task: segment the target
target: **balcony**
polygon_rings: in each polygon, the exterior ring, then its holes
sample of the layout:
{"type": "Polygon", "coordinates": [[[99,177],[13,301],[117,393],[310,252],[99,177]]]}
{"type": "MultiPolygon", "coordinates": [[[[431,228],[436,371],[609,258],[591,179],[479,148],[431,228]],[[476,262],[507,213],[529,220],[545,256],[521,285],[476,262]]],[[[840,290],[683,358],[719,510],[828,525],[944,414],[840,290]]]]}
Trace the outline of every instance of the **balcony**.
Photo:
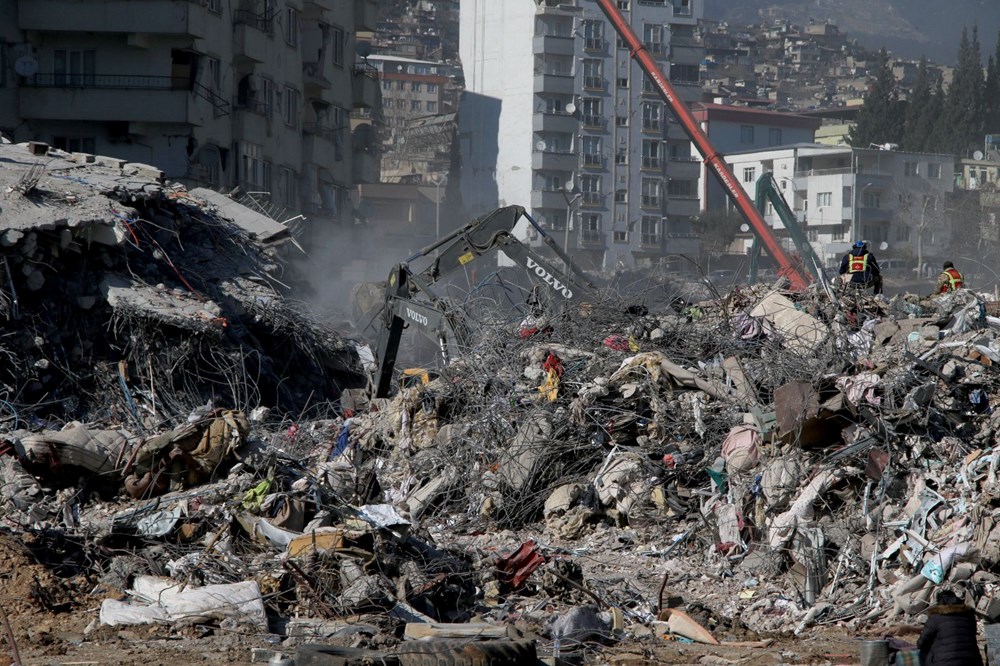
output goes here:
{"type": "Polygon", "coordinates": [[[687,198],[670,196],[667,201],[666,210],[667,215],[674,217],[689,217],[698,215],[700,206],[699,201],[695,198],[687,198]]]}
{"type": "Polygon", "coordinates": [[[646,170],[662,171],[663,166],[663,162],[659,156],[642,156],[641,169],[646,170]]]}
{"type": "Polygon", "coordinates": [[[584,39],[584,50],[591,53],[606,53],[608,49],[608,41],[601,37],[589,37],[584,39]]]}
{"type": "Polygon", "coordinates": [[[607,160],[605,156],[599,153],[583,153],[582,161],[584,166],[590,168],[602,168],[606,166],[607,160]]]}
{"type": "Polygon", "coordinates": [[[573,56],[575,52],[575,39],[571,37],[544,35],[536,35],[533,39],[533,53],[540,54],[558,56],[573,56]]]}
{"type": "Polygon", "coordinates": [[[378,100],[378,70],[373,66],[366,63],[356,63],[353,69],[352,87],[353,101],[354,108],[375,108],[378,100]]]}
{"type": "Polygon", "coordinates": [[[693,46],[686,46],[680,45],[672,40],[671,45],[670,59],[672,64],[689,65],[699,65],[704,57],[704,49],[693,46]]]}
{"type": "Polygon", "coordinates": [[[581,244],[592,246],[597,245],[604,245],[604,234],[599,230],[592,230],[584,229],[581,233],[581,244]]]}
{"type": "Polygon", "coordinates": [[[607,92],[607,81],[603,77],[595,76],[587,76],[589,77],[584,77],[583,86],[585,90],[595,92],[607,92]]]}
{"type": "Polygon", "coordinates": [[[272,108],[264,102],[259,100],[244,100],[242,101],[235,101],[233,106],[235,119],[234,130],[238,135],[247,136],[268,136],[271,132],[271,124],[272,108]]]}
{"type": "Polygon", "coordinates": [[[215,93],[187,79],[165,76],[88,74],[75,75],[58,74],[38,74],[25,80],[19,96],[20,115],[28,119],[95,121],[121,121],[205,125],[215,118],[229,113],[229,105],[215,93]]]}
{"type": "Polygon", "coordinates": [[[378,4],[376,0],[354,0],[354,31],[369,31],[373,32],[377,29],[378,9],[378,4]]]}
{"type": "Polygon", "coordinates": [[[571,75],[553,74],[536,74],[534,77],[534,84],[533,91],[537,93],[563,94],[569,95],[574,93],[574,77],[571,75]]]}
{"type": "Polygon", "coordinates": [[[599,192],[587,191],[589,192],[583,192],[580,200],[582,206],[593,207],[601,206],[603,202],[603,195],[599,192]]]}
{"type": "Polygon", "coordinates": [[[642,119],[641,131],[649,133],[659,133],[662,128],[662,122],[658,119],[642,119]]]}
{"type": "Polygon", "coordinates": [[[206,0],[144,0],[141,10],[136,8],[134,0],[106,0],[102,2],[81,4],[78,0],[18,0],[17,25],[20,29],[45,32],[55,32],[138,33],[206,37],[222,28],[220,15],[212,10],[213,3],[206,0]]]}
{"type": "Polygon", "coordinates": [[[579,122],[576,117],[563,113],[549,113],[536,113],[533,117],[533,131],[540,132],[574,133],[579,129],[579,122]]]}
{"type": "Polygon", "coordinates": [[[533,190],[530,197],[531,201],[531,208],[536,209],[543,208],[564,211],[568,208],[564,190],[546,190],[533,190]]]}
{"type": "Polygon", "coordinates": [[[642,195],[640,198],[640,206],[645,209],[660,210],[661,198],[655,195],[642,195]]]}
{"type": "Polygon", "coordinates": [[[607,118],[599,115],[585,115],[582,119],[582,126],[587,129],[594,130],[605,130],[607,126],[607,118]]]}
{"type": "Polygon", "coordinates": [[[573,151],[536,151],[532,153],[532,168],[536,170],[559,171],[572,171],[576,169],[579,163],[578,157],[573,151]]]}
{"type": "Polygon", "coordinates": [[[259,63],[267,61],[273,37],[273,20],[246,10],[237,10],[234,14],[234,53],[240,58],[259,63]]]}
{"type": "Polygon", "coordinates": [[[649,54],[655,57],[661,57],[665,55],[666,51],[663,42],[649,42],[644,44],[645,47],[649,54]]]}
{"type": "Polygon", "coordinates": [[[310,98],[314,98],[321,95],[321,91],[330,89],[332,85],[331,81],[324,76],[322,69],[322,63],[316,62],[303,62],[303,83],[306,96],[310,98]]]}
{"type": "Polygon", "coordinates": [[[701,172],[701,162],[700,158],[694,157],[677,158],[673,157],[669,159],[667,167],[669,175],[674,178],[693,180],[700,178],[701,172]]]}
{"type": "Polygon", "coordinates": [[[379,182],[379,161],[374,151],[359,150],[355,150],[353,154],[352,174],[354,183],[375,183],[379,182]]]}

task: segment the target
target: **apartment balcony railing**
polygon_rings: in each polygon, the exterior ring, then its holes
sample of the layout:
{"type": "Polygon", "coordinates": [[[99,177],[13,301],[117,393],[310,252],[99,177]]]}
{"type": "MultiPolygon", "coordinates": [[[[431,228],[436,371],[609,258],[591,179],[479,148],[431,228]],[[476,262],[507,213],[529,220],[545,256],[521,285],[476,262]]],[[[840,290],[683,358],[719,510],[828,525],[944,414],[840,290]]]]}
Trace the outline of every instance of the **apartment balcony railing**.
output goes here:
{"type": "Polygon", "coordinates": [[[341,140],[341,132],[335,128],[330,127],[314,122],[305,122],[302,129],[304,135],[313,135],[327,140],[338,145],[341,140]]]}
{"type": "Polygon", "coordinates": [[[583,115],[582,123],[585,128],[604,129],[607,124],[607,120],[605,117],[598,115],[583,115]]]}
{"type": "Polygon", "coordinates": [[[588,51],[607,51],[607,40],[599,37],[590,37],[584,39],[584,49],[588,51]]]}
{"type": "Polygon", "coordinates": [[[652,55],[663,55],[665,52],[665,48],[663,43],[659,42],[649,42],[644,44],[647,51],[652,55]]]}
{"type": "Polygon", "coordinates": [[[607,87],[607,82],[603,77],[595,76],[589,76],[584,78],[584,89],[592,91],[604,91],[607,87]]]}
{"type": "Polygon", "coordinates": [[[581,203],[588,206],[600,206],[602,198],[600,192],[582,192],[581,203]]]}
{"type": "Polygon", "coordinates": [[[356,76],[361,76],[376,80],[379,78],[379,73],[377,68],[369,63],[365,62],[355,62],[353,69],[353,74],[356,76]]]}
{"type": "Polygon", "coordinates": [[[250,10],[243,9],[234,11],[234,25],[247,25],[269,35],[274,35],[274,22],[272,17],[257,13],[250,10]]]}
{"type": "Polygon", "coordinates": [[[650,132],[661,131],[662,125],[659,119],[643,119],[642,124],[642,131],[650,132]]]}
{"type": "Polygon", "coordinates": [[[606,159],[601,153],[583,153],[582,160],[585,167],[604,167],[606,159]]]}
{"type": "Polygon", "coordinates": [[[230,113],[230,104],[215,91],[186,77],[139,75],[123,75],[88,73],[39,73],[23,79],[22,86],[29,88],[75,88],[109,90],[147,90],[187,92],[210,103],[213,107],[216,117],[230,113]]]}
{"type": "Polygon", "coordinates": [[[660,236],[657,234],[641,234],[640,240],[640,244],[644,247],[659,247],[660,243],[660,236]]]}
{"type": "Polygon", "coordinates": [[[261,116],[268,119],[272,113],[272,109],[270,104],[263,100],[250,99],[238,100],[234,102],[234,108],[238,110],[243,111],[261,116]]]}
{"type": "Polygon", "coordinates": [[[660,157],[648,156],[642,156],[642,169],[662,169],[663,163],[660,157]]]}
{"type": "Polygon", "coordinates": [[[603,233],[599,230],[592,230],[584,229],[581,234],[581,241],[584,243],[600,243],[603,239],[603,233]]]}
{"type": "Polygon", "coordinates": [[[641,207],[646,208],[660,208],[660,196],[642,195],[640,202],[641,207]]]}

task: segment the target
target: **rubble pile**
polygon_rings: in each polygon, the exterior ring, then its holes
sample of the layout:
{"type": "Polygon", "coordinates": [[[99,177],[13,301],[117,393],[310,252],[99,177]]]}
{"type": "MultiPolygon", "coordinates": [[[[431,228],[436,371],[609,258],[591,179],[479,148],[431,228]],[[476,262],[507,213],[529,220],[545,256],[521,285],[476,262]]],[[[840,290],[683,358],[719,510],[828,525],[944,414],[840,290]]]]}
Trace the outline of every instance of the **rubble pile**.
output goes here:
{"type": "Polygon", "coordinates": [[[153,625],[199,637],[217,631],[298,655],[301,664],[354,656],[412,665],[447,655],[451,663],[520,663],[624,642],[647,656],[670,640],[755,649],[784,634],[803,634],[831,624],[855,635],[918,619],[942,588],[955,590],[988,622],[1000,617],[1000,457],[996,453],[1000,310],[991,297],[964,290],[932,298],[786,292],[778,285],[752,287],[698,303],[671,301],[662,309],[622,308],[638,294],[611,295],[581,310],[525,320],[495,312],[455,362],[432,373],[413,373],[390,399],[367,399],[357,383],[363,354],[282,299],[279,230],[218,195],[167,187],[124,164],[109,165],[63,154],[32,156],[21,146],[2,146],[14,166],[4,169],[2,252],[4,419],[0,437],[0,545],[24,560],[10,575],[30,593],[16,605],[0,594],[0,609],[85,613],[84,641],[101,639],[101,627],[153,625]],[[253,232],[234,218],[256,219],[253,232]]]}

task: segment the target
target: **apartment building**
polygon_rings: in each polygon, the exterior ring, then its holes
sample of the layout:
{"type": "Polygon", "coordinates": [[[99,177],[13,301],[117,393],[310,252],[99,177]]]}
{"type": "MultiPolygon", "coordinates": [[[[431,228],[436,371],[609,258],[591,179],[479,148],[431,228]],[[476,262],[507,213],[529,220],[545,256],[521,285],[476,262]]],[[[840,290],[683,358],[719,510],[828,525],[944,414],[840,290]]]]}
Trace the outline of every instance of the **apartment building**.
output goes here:
{"type": "MultiPolygon", "coordinates": [[[[736,177],[750,196],[754,196],[757,179],[765,172],[772,173],[787,202],[806,231],[818,255],[830,265],[836,264],[854,240],[867,239],[878,256],[928,260],[943,257],[950,243],[952,212],[949,208],[955,181],[954,157],[946,155],[901,152],[893,149],[877,150],[815,144],[799,144],[777,148],[730,154],[726,158],[736,177]]],[[[765,220],[781,232],[782,224],[769,205],[765,220]]],[[[739,252],[747,252],[752,239],[744,236],[739,252]]]]}
{"type": "Polygon", "coordinates": [[[321,218],[337,218],[350,214],[349,194],[354,184],[378,180],[378,158],[365,144],[372,132],[358,132],[356,142],[351,131],[351,111],[378,105],[377,73],[355,57],[354,32],[375,29],[376,0],[159,0],[0,0],[0,129],[16,141],[39,140],[65,150],[104,154],[155,165],[171,179],[224,188],[236,186],[280,208],[321,218]]]}
{"type": "MultiPolygon", "coordinates": [[[[522,204],[586,268],[597,270],[661,263],[678,254],[698,251],[689,220],[698,213],[698,163],[690,159],[690,142],[656,91],[648,82],[594,0],[545,0],[510,2],[467,0],[461,4],[460,45],[466,88],[459,114],[459,142],[463,168],[461,188],[463,203],[471,211],[485,212],[499,205],[522,204]]],[[[686,103],[700,99],[699,66],[705,52],[694,30],[703,14],[703,0],[619,0],[616,4],[686,103]]]]}

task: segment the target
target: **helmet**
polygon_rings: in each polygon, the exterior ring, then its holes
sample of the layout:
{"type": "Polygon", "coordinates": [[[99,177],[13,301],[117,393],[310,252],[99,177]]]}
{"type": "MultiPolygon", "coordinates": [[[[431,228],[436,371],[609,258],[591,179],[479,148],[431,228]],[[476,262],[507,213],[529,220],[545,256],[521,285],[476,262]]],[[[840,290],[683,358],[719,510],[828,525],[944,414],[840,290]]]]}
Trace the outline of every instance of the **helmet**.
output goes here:
{"type": "Polygon", "coordinates": [[[853,246],[855,250],[856,249],[865,249],[867,246],[867,242],[863,240],[858,240],[860,241],[855,242],[853,246]]]}

